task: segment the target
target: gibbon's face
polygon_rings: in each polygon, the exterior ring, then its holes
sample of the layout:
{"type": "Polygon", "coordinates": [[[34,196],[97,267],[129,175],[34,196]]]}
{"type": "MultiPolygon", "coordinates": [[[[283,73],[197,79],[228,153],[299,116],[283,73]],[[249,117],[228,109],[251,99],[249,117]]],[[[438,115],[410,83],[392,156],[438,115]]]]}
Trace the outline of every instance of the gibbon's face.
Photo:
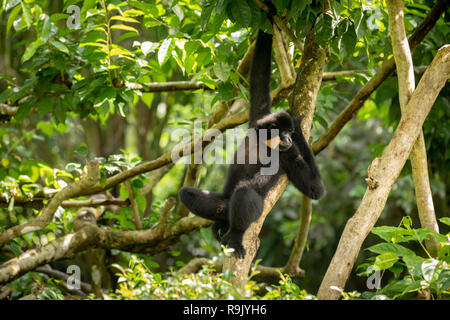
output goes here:
{"type": "Polygon", "coordinates": [[[288,113],[284,112],[281,112],[268,115],[259,120],[256,125],[257,129],[264,129],[268,130],[267,134],[267,138],[266,145],[271,148],[274,149],[278,147],[280,151],[286,151],[290,149],[292,145],[292,140],[291,136],[294,131],[294,125],[291,117],[288,113]],[[272,133],[271,129],[278,129],[278,133],[272,133]]]}

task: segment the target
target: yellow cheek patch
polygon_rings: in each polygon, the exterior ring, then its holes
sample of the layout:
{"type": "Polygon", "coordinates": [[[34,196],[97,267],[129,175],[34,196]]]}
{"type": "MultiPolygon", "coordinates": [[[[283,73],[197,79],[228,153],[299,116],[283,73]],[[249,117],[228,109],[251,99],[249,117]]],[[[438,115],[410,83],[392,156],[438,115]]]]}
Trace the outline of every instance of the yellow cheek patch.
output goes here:
{"type": "Polygon", "coordinates": [[[280,137],[278,136],[275,137],[271,139],[267,140],[266,141],[266,145],[271,148],[274,149],[278,147],[281,141],[280,137]]]}

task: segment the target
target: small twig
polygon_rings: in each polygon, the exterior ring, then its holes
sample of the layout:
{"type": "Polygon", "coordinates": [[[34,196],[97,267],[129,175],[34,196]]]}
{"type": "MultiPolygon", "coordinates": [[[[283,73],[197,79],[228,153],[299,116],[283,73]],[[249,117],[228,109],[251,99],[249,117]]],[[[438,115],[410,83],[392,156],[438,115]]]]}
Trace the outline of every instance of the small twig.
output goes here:
{"type": "Polygon", "coordinates": [[[43,273],[51,277],[62,280],[60,283],[62,284],[65,290],[81,295],[85,295],[90,293],[91,291],[92,293],[92,288],[90,284],[83,282],[80,281],[80,287],[81,291],[77,289],[72,289],[68,288],[67,283],[67,281],[69,277],[69,275],[61,271],[54,269],[51,268],[50,265],[44,265],[46,266],[41,266],[35,269],[36,273],[37,272],[43,273]]]}
{"type": "Polygon", "coordinates": [[[295,76],[292,72],[291,63],[292,63],[289,57],[285,47],[283,38],[281,33],[277,26],[274,26],[273,48],[275,53],[275,59],[277,63],[280,73],[282,83],[289,85],[295,83],[295,76]]]}
{"type": "Polygon", "coordinates": [[[124,184],[128,192],[128,198],[129,198],[133,214],[136,227],[137,231],[142,229],[142,224],[140,216],[139,210],[134,194],[131,184],[130,180],[125,180],[124,184]]]}
{"type": "Polygon", "coordinates": [[[176,203],[176,199],[173,197],[171,197],[167,199],[165,203],[161,209],[161,214],[159,222],[157,227],[156,227],[158,232],[162,234],[164,234],[167,228],[168,220],[170,212],[170,211],[176,203]]]}

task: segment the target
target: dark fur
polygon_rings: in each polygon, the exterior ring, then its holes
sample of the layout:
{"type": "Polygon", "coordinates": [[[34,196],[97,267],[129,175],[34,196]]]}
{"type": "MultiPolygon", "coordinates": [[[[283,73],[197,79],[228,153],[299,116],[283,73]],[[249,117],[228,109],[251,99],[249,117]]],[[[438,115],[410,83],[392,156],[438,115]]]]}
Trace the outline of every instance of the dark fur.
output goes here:
{"type": "Polygon", "coordinates": [[[312,199],[318,199],[323,195],[324,189],[323,182],[312,153],[302,133],[300,125],[301,119],[296,119],[286,112],[271,113],[270,85],[272,36],[260,31],[256,43],[250,76],[250,112],[249,123],[251,128],[260,129],[279,129],[279,134],[281,141],[279,148],[279,157],[280,161],[279,170],[273,175],[261,175],[260,170],[264,166],[259,160],[254,164],[250,164],[247,158],[250,151],[257,151],[258,145],[251,145],[248,135],[238,149],[245,148],[246,160],[244,164],[239,164],[235,161],[229,168],[226,182],[222,193],[217,193],[184,186],[179,193],[180,199],[190,211],[199,216],[215,221],[212,228],[217,239],[223,244],[235,249],[236,256],[242,259],[245,255],[245,250],[242,244],[242,240],[244,233],[251,223],[259,218],[263,211],[265,196],[270,189],[276,185],[281,175],[285,172],[289,179],[299,190],[312,199]]]}

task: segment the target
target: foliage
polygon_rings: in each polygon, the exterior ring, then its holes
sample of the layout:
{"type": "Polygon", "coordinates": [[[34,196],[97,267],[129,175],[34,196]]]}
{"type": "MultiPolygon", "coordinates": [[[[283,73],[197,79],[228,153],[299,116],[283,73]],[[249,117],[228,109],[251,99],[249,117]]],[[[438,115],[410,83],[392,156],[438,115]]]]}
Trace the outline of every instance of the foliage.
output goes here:
{"type": "MultiPolygon", "coordinates": [[[[270,31],[271,26],[266,16],[252,0],[211,0],[157,1],[77,0],[54,1],[36,0],[13,0],[0,3],[0,19],[4,27],[0,29],[0,103],[18,109],[14,117],[0,116],[0,202],[0,231],[38,217],[42,209],[23,207],[19,201],[40,200],[46,205],[50,195],[80,178],[87,159],[95,159],[100,162],[101,184],[109,177],[170,151],[177,140],[177,128],[192,130],[194,121],[201,120],[203,127],[222,102],[230,104],[238,98],[248,99],[248,85],[245,75],[239,74],[237,67],[259,28],[270,31]],[[208,89],[182,92],[150,92],[147,84],[183,80],[202,82],[208,89]],[[79,17],[69,7],[79,7],[79,17]]],[[[315,293],[324,273],[345,223],[357,207],[366,187],[364,180],[370,160],[381,154],[399,120],[397,78],[389,77],[366,102],[353,121],[317,159],[326,184],[327,194],[325,200],[314,203],[308,246],[301,265],[309,274],[299,285],[282,276],[282,283],[260,296],[254,282],[246,291],[229,293],[229,278],[215,273],[209,266],[197,275],[182,276],[174,271],[167,274],[145,268],[124,252],[112,254],[123,263],[130,259],[130,269],[124,269],[121,289],[114,298],[226,297],[231,298],[303,299],[309,297],[300,288],[315,293]],[[209,284],[208,276],[218,282],[216,287],[209,284]],[[170,291],[170,285],[180,286],[178,291],[170,291]],[[157,291],[159,285],[168,292],[157,291]]],[[[301,43],[314,24],[314,36],[322,46],[330,45],[331,56],[324,71],[359,70],[354,77],[338,77],[336,81],[323,83],[318,96],[312,131],[313,138],[319,137],[352,98],[392,53],[386,12],[383,1],[330,1],[332,12],[318,15],[323,1],[297,1],[273,0],[276,10],[301,43]]],[[[434,297],[449,295],[434,274],[447,274],[443,256],[433,260],[419,256],[422,247],[410,245],[422,237],[429,235],[428,231],[402,225],[402,237],[409,242],[388,240],[383,246],[375,245],[375,235],[366,242],[371,249],[361,252],[362,259],[372,252],[379,254],[365,267],[372,272],[379,267],[385,277],[402,266],[402,271],[393,274],[393,283],[401,284],[376,293],[391,298],[406,298],[413,293],[403,293],[412,283],[424,283],[418,290],[430,288],[434,297]],[[408,261],[428,262],[434,272],[431,280],[409,268],[408,261]]],[[[450,157],[449,86],[445,86],[423,126],[429,162],[431,184],[438,217],[446,215],[450,157]]],[[[299,191],[289,187],[268,217],[263,230],[258,258],[268,267],[287,260],[298,226],[301,197],[299,191]]],[[[168,197],[176,195],[185,175],[186,165],[177,164],[152,187],[151,175],[139,175],[130,180],[144,229],[153,228],[158,223],[162,205],[168,197]]],[[[72,231],[76,209],[60,207],[51,222],[41,231],[29,233],[8,243],[7,255],[0,247],[0,262],[47,243],[72,231]]],[[[407,164],[392,191],[380,224],[396,226],[405,214],[418,221],[410,168],[407,164]]],[[[167,266],[179,265],[195,256],[216,256],[220,249],[209,230],[204,229],[175,244],[180,256],[175,263],[170,255],[164,257],[167,266]]],[[[439,47],[446,43],[450,29],[446,13],[413,53],[414,66],[421,67],[428,65],[439,47]]],[[[126,206],[117,210],[106,208],[99,223],[110,226],[116,231],[135,230],[132,210],[126,206]]],[[[432,0],[405,1],[405,25],[409,36],[434,4],[432,0]]],[[[206,164],[199,170],[198,187],[217,191],[225,176],[225,165],[206,164]]],[[[14,298],[29,294],[27,275],[16,281],[14,298]]],[[[117,198],[130,199],[128,191],[123,183],[106,191],[117,198]]],[[[294,67],[301,65],[302,53],[292,45],[289,49],[294,67]]],[[[277,64],[273,63],[272,90],[281,82],[277,64]]],[[[349,282],[351,287],[365,282],[353,276],[349,282]]],[[[289,107],[286,99],[273,108],[280,110],[289,107]]],[[[56,290],[40,297],[60,298],[56,290]]],[[[180,218],[173,212],[169,222],[180,218]]],[[[422,73],[417,67],[416,82],[422,73]]]]}
{"type": "MultiPolygon", "coordinates": [[[[385,241],[381,243],[371,246],[366,249],[378,255],[370,258],[368,263],[361,264],[358,268],[364,270],[358,274],[365,277],[371,276],[375,272],[381,272],[381,277],[385,275],[388,271],[393,274],[394,278],[389,280],[388,284],[374,292],[365,292],[359,298],[380,299],[402,299],[414,297],[418,292],[428,290],[433,299],[450,299],[450,234],[444,235],[422,228],[415,229],[411,227],[412,223],[410,217],[405,217],[399,227],[384,226],[372,228],[372,232],[385,241]],[[442,245],[436,258],[429,254],[424,245],[424,240],[432,235],[442,245]],[[409,242],[417,242],[427,257],[422,256],[407,247],[409,242]]],[[[449,218],[442,218],[441,223],[450,224],[449,218]]]]}
{"type": "Polygon", "coordinates": [[[132,256],[129,262],[129,268],[125,268],[119,265],[114,266],[120,271],[119,275],[119,287],[115,293],[108,296],[108,298],[115,299],[149,299],[153,300],[194,299],[253,299],[313,299],[313,296],[309,295],[295,284],[291,280],[287,275],[281,275],[280,285],[266,287],[267,292],[262,295],[257,295],[260,288],[254,281],[249,281],[244,288],[240,288],[233,286],[230,282],[231,274],[227,273],[222,274],[216,273],[212,265],[204,265],[198,273],[186,274],[181,274],[173,270],[165,275],[151,271],[142,261],[134,256],[132,256]]]}
{"type": "Polygon", "coordinates": [[[61,280],[55,280],[51,278],[45,277],[38,273],[30,273],[12,282],[8,286],[12,291],[11,295],[11,299],[18,299],[30,295],[34,297],[39,300],[64,300],[64,296],[61,290],[58,285],[61,280]]]}

